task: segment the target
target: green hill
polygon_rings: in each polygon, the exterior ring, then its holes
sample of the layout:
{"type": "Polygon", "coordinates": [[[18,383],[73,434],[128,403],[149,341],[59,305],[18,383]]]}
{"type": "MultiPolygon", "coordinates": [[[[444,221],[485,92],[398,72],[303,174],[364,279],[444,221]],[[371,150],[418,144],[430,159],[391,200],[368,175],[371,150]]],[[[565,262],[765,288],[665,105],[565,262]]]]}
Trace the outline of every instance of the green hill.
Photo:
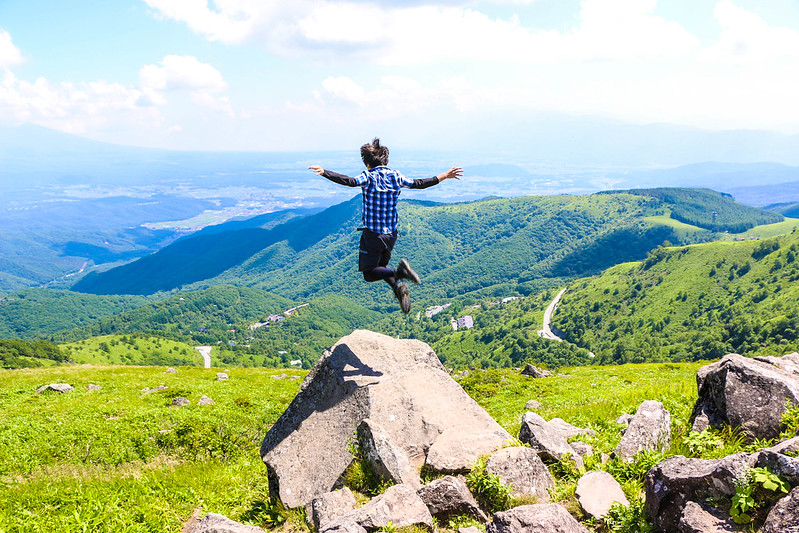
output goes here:
{"type": "Polygon", "coordinates": [[[571,284],[553,320],[566,339],[597,354],[598,361],[605,363],[624,362],[696,360],[718,357],[733,352],[749,355],[781,355],[799,349],[799,279],[799,235],[795,233],[760,241],[722,242],[675,248],[657,248],[642,262],[623,264],[609,269],[600,276],[571,284]]]}
{"type": "MultiPolygon", "coordinates": [[[[764,220],[781,220],[781,216],[736,204],[731,198],[707,190],[655,189],[647,191],[581,196],[526,197],[453,204],[408,201],[400,202],[401,235],[394,255],[408,258],[422,275],[425,283],[414,290],[415,297],[425,298],[509,292],[527,294],[541,288],[561,283],[563,279],[594,274],[617,263],[643,258],[649,250],[666,241],[683,244],[715,239],[713,232],[703,227],[702,213],[712,218],[712,210],[723,214],[725,227],[735,224],[748,228],[764,220]],[[699,226],[687,231],[657,217],[682,212],[686,220],[693,216],[699,226]]],[[[394,305],[382,284],[363,285],[356,270],[360,199],[356,198],[314,215],[293,219],[272,229],[250,228],[186,238],[146,258],[104,273],[87,276],[73,287],[77,292],[146,294],[183,287],[195,289],[222,283],[257,287],[293,299],[308,299],[328,292],[348,296],[359,303],[378,309],[394,305]]]]}

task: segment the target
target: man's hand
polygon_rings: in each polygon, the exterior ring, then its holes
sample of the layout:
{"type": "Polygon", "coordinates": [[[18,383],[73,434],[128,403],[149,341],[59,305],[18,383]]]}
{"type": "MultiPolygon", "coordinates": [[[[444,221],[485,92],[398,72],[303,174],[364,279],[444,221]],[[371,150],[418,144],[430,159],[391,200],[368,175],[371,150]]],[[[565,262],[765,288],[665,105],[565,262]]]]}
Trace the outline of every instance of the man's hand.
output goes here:
{"type": "Polygon", "coordinates": [[[464,170],[460,167],[453,167],[447,171],[436,176],[439,182],[443,182],[444,180],[451,179],[456,179],[460,180],[464,170]]]}
{"type": "Polygon", "coordinates": [[[311,170],[316,174],[320,176],[324,174],[324,169],[321,167],[317,165],[314,165],[307,167],[311,170]]]}

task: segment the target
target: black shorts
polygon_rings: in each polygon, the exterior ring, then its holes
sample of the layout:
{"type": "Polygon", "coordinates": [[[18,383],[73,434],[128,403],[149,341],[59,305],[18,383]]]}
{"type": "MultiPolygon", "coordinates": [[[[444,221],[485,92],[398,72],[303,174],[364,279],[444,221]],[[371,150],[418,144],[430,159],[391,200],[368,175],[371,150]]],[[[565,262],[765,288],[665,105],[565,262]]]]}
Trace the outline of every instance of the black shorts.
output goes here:
{"type": "Polygon", "coordinates": [[[364,229],[360,239],[358,268],[360,272],[368,272],[379,266],[387,266],[390,260],[393,248],[397,239],[397,233],[389,234],[379,234],[367,229],[364,229]]]}

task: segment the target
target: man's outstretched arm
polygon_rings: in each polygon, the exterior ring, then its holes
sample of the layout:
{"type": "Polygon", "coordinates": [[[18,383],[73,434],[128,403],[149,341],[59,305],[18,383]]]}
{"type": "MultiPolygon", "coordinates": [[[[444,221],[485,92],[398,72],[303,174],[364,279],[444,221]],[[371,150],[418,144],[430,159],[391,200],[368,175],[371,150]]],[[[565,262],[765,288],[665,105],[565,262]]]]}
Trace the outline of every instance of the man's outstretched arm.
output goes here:
{"type": "Polygon", "coordinates": [[[413,184],[408,188],[415,189],[424,189],[438,184],[447,179],[460,179],[463,173],[463,169],[460,167],[452,167],[451,169],[434,177],[421,179],[414,179],[413,184]]]}
{"type": "Polygon", "coordinates": [[[311,170],[318,175],[323,177],[335,183],[351,187],[356,187],[361,185],[356,178],[351,177],[328,170],[326,170],[316,164],[308,167],[311,170]]]}

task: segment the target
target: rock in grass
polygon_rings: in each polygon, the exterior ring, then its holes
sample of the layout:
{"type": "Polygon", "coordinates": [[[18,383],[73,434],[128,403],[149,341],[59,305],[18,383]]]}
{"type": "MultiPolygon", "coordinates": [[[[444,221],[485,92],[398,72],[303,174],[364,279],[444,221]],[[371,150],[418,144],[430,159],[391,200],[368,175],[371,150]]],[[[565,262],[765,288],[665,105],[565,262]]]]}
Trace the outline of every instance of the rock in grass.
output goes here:
{"type": "Polygon", "coordinates": [[[632,461],[637,454],[644,451],[653,451],[664,452],[671,446],[671,418],[669,413],[660,402],[648,400],[642,402],[614,452],[615,456],[626,462],[632,461]]]}
{"type": "Polygon", "coordinates": [[[208,514],[184,533],[266,533],[259,527],[245,525],[234,521],[221,514],[213,513],[208,514]]]}
{"type": "Polygon", "coordinates": [[[586,473],[578,481],[575,493],[581,507],[588,516],[603,519],[614,503],[619,503],[628,508],[629,503],[619,483],[608,472],[598,470],[586,473]]]}
{"type": "Polygon", "coordinates": [[[228,380],[229,378],[228,374],[223,372],[218,372],[216,375],[217,382],[218,381],[228,380]]]}
{"type": "Polygon", "coordinates": [[[525,367],[521,372],[521,376],[522,375],[534,378],[541,378],[548,377],[552,376],[552,372],[547,370],[543,370],[529,363],[527,363],[525,367]]]}
{"type": "Polygon", "coordinates": [[[504,512],[499,512],[494,515],[493,522],[487,526],[486,533],[591,533],[580,524],[565,508],[558,504],[539,504],[519,506],[504,512]]]}
{"type": "Polygon", "coordinates": [[[539,401],[535,400],[530,400],[526,402],[525,407],[526,410],[533,411],[542,407],[542,405],[539,401]]]}
{"type": "Polygon", "coordinates": [[[177,370],[174,368],[170,367],[165,370],[165,373],[177,373],[177,370]]]}
{"type": "Polygon", "coordinates": [[[214,404],[214,401],[210,398],[204,395],[198,400],[198,405],[210,405],[214,404]]]}
{"type": "Polygon", "coordinates": [[[462,515],[468,515],[483,522],[488,522],[488,517],[480,508],[477,502],[462,479],[452,476],[447,476],[435,480],[424,486],[417,492],[433,516],[439,519],[446,519],[453,516],[462,515]]]}
{"type": "Polygon", "coordinates": [[[100,385],[94,384],[88,384],[87,386],[87,390],[90,391],[97,391],[101,390],[102,387],[100,385]]]}
{"type": "Polygon", "coordinates": [[[171,405],[173,406],[180,407],[187,405],[191,403],[187,398],[178,396],[180,397],[175,397],[172,401],[171,405]]]}
{"type": "Polygon", "coordinates": [[[46,391],[50,390],[58,392],[63,393],[71,392],[74,388],[70,385],[65,383],[52,383],[54,384],[49,384],[36,389],[35,394],[41,394],[46,391]]]}
{"type": "Polygon", "coordinates": [[[555,487],[552,478],[547,468],[534,450],[527,447],[509,447],[498,450],[486,461],[486,472],[498,476],[504,484],[512,486],[513,491],[512,495],[516,497],[535,497],[538,503],[545,503],[549,501],[549,489],[555,487]]]}

